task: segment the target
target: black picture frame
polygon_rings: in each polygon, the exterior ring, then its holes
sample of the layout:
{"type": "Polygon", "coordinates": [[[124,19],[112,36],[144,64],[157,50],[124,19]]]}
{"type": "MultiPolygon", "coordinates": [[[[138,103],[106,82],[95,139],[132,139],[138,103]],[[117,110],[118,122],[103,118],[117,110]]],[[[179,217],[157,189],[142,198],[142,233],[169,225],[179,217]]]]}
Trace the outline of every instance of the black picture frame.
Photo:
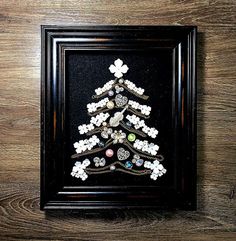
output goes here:
{"type": "Polygon", "coordinates": [[[196,210],[196,204],[196,44],[197,26],[62,26],[41,26],[41,60],[41,179],[40,210],[61,209],[97,209],[130,208],[150,208],[196,210]],[[171,107],[174,143],[173,150],[175,158],[173,163],[172,182],[169,186],[137,185],[130,186],[126,185],[120,186],[77,185],[69,186],[64,183],[66,153],[66,134],[67,128],[66,109],[68,102],[68,95],[66,95],[66,74],[65,59],[68,52],[82,50],[86,53],[96,50],[104,54],[108,51],[138,51],[151,52],[157,49],[170,53],[172,79],[170,87],[171,93],[171,107]]]}

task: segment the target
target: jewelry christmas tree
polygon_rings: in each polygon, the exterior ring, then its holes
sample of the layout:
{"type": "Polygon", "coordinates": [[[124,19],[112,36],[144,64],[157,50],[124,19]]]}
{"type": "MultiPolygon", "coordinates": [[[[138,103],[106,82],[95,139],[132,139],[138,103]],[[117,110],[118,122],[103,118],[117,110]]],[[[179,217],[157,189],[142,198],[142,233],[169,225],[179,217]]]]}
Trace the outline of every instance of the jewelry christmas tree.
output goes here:
{"type": "Polygon", "coordinates": [[[144,119],[148,119],[151,112],[151,107],[146,105],[142,105],[122,94],[127,93],[135,96],[146,101],[149,97],[144,94],[144,89],[136,86],[132,81],[122,79],[123,74],[127,73],[128,69],[127,65],[123,65],[123,60],[117,59],[109,68],[110,72],[113,73],[116,78],[107,82],[104,86],[95,89],[95,94],[91,97],[97,101],[87,104],[88,113],[91,117],[89,124],[83,124],[78,127],[79,133],[89,137],[73,144],[77,154],[72,155],[72,159],[83,159],[76,162],[72,170],[71,175],[84,181],[88,178],[88,175],[97,174],[103,174],[113,172],[122,172],[138,176],[149,175],[151,179],[155,180],[159,177],[166,173],[166,170],[160,162],[164,159],[162,155],[157,154],[159,146],[153,143],[149,143],[145,138],[149,137],[154,139],[157,137],[158,131],[154,127],[150,127],[145,123],[144,119]]]}

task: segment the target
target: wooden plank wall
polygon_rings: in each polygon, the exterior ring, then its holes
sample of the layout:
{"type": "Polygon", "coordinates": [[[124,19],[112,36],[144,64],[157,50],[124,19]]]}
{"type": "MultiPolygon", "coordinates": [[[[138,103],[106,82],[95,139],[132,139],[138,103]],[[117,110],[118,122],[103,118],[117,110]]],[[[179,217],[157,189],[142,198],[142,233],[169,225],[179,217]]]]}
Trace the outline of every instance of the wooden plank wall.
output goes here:
{"type": "Polygon", "coordinates": [[[151,0],[147,1],[129,0],[96,0],[92,1],[78,0],[62,0],[50,1],[26,0],[22,1],[0,0],[0,183],[0,240],[143,240],[236,240],[236,234],[236,193],[236,87],[236,2],[232,0],[193,0],[185,1],[151,0]],[[88,24],[152,25],[197,25],[199,29],[198,50],[198,212],[116,211],[97,213],[82,212],[78,213],[64,212],[50,212],[46,214],[39,210],[39,185],[40,81],[40,24],[57,24],[61,25],[88,24]]]}

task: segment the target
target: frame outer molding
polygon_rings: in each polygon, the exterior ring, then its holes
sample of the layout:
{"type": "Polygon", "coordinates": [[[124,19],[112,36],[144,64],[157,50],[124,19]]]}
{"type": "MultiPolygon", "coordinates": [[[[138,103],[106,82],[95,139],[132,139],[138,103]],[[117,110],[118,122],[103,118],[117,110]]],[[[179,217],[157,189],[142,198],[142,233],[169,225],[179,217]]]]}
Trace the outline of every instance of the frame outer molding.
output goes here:
{"type": "MultiPolygon", "coordinates": [[[[190,210],[196,210],[196,40],[197,28],[194,26],[73,26],[67,26],[63,27],[55,26],[41,26],[41,164],[40,168],[41,176],[40,206],[41,210],[56,209],[84,209],[131,208],[160,208],[165,209],[174,208],[190,210]],[[110,41],[116,47],[122,40],[128,47],[138,46],[144,48],[152,48],[158,43],[160,48],[173,48],[173,65],[176,71],[174,77],[177,81],[178,87],[172,99],[178,99],[177,106],[175,106],[179,111],[176,117],[177,122],[172,122],[178,128],[176,138],[183,138],[181,150],[177,149],[177,154],[183,151],[185,157],[181,159],[182,169],[177,173],[183,181],[176,183],[177,193],[172,198],[180,198],[176,201],[176,205],[170,205],[168,201],[173,190],[171,188],[168,190],[160,188],[153,193],[154,189],[146,188],[145,190],[138,187],[129,188],[113,187],[90,187],[77,189],[73,187],[63,187],[63,160],[64,154],[60,155],[60,151],[61,145],[65,145],[64,141],[65,129],[65,104],[66,100],[64,95],[65,89],[63,76],[64,68],[63,63],[66,49],[70,46],[74,46],[79,43],[80,46],[89,48],[100,47],[110,41]],[[138,195],[142,191],[147,197],[140,197],[142,201],[135,202],[128,197],[138,195]],[[107,195],[115,195],[118,199],[115,197],[113,201],[106,200],[107,195]],[[85,195],[88,200],[81,200],[80,195],[85,195]],[[185,131],[181,131],[181,124],[185,131]],[[165,36],[170,38],[165,41],[165,36]],[[93,200],[96,195],[98,200],[93,200]],[[169,41],[170,47],[166,46],[169,41]],[[176,58],[178,62],[176,67],[176,58]],[[151,198],[154,194],[155,198],[151,198]]],[[[175,115],[175,108],[172,113],[175,115]]]]}

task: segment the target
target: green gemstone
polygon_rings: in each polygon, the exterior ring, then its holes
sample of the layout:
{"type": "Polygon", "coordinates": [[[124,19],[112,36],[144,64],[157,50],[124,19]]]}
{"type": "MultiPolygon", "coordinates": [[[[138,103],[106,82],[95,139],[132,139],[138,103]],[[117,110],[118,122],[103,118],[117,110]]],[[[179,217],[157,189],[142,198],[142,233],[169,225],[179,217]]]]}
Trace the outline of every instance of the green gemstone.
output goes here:
{"type": "Polygon", "coordinates": [[[131,142],[135,141],[136,137],[137,136],[133,133],[130,133],[128,136],[128,140],[131,142]]]}

